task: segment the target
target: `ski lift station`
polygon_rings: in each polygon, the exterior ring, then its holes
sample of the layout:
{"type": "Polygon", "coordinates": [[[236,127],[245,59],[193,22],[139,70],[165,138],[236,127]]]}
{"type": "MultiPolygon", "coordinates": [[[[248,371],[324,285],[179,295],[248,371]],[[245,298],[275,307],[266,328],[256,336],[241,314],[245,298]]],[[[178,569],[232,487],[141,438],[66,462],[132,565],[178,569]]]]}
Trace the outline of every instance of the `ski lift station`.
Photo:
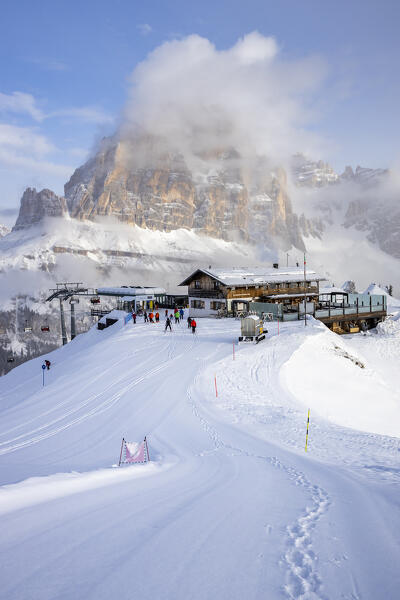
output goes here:
{"type": "Polygon", "coordinates": [[[165,289],[160,287],[144,287],[123,286],[119,287],[107,287],[97,288],[97,296],[115,297],[118,302],[118,308],[128,311],[149,310],[153,309],[156,303],[159,305],[163,303],[163,299],[166,294],[165,289]]]}

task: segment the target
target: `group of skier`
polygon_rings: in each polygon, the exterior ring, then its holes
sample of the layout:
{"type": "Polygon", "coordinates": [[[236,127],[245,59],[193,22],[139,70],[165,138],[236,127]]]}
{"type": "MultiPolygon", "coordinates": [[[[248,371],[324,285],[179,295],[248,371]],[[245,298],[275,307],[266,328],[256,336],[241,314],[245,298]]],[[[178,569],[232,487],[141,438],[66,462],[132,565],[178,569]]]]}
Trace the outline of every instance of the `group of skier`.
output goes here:
{"type": "MultiPolygon", "coordinates": [[[[184,317],[184,310],[181,308],[175,308],[173,312],[169,313],[168,309],[165,309],[165,332],[168,328],[171,332],[172,330],[171,324],[175,318],[175,324],[179,324],[184,317]]],[[[146,310],[143,312],[144,322],[157,323],[160,321],[160,315],[158,311],[154,313],[152,311],[148,312],[146,310]]],[[[187,317],[188,328],[192,329],[193,334],[196,332],[197,322],[191,317],[187,317]]],[[[133,323],[136,324],[137,315],[135,311],[132,311],[132,317],[133,323]]]]}
{"type": "MultiPolygon", "coordinates": [[[[187,319],[188,327],[192,329],[192,333],[195,334],[197,325],[196,320],[189,316],[187,319]]],[[[171,317],[166,317],[165,327],[165,331],[169,328],[171,332],[172,330],[171,324],[172,320],[172,315],[169,316],[171,317]]],[[[177,313],[175,313],[175,323],[179,323],[181,319],[177,317],[177,313]]]]}

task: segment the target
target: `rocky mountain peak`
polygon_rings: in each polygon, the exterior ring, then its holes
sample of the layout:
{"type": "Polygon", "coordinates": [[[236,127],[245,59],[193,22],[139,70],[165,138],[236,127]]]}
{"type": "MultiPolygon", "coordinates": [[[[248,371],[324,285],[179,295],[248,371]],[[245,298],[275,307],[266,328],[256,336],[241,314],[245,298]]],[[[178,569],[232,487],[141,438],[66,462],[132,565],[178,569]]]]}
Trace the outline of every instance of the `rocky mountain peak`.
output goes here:
{"type": "Polygon", "coordinates": [[[29,227],[40,222],[45,216],[57,217],[64,216],[68,213],[67,204],[65,198],[57,195],[52,191],[48,189],[44,189],[39,192],[34,188],[27,188],[22,196],[19,214],[13,230],[17,230],[29,227]]]}
{"type": "Polygon", "coordinates": [[[346,170],[342,173],[341,178],[343,180],[350,180],[354,179],[354,172],[352,167],[350,166],[346,166],[345,169],[346,170]]]}
{"type": "Polygon", "coordinates": [[[298,153],[292,157],[292,175],[295,183],[300,186],[311,187],[321,187],[335,183],[337,183],[339,176],[329,164],[321,160],[313,160],[300,153],[298,153]]]}
{"type": "Polygon", "coordinates": [[[286,185],[286,175],[283,169],[273,169],[265,161],[250,168],[236,148],[221,148],[188,157],[177,149],[172,149],[162,140],[148,136],[140,138],[121,139],[113,138],[103,140],[97,154],[76,170],[65,187],[65,194],[71,218],[94,219],[98,216],[111,215],[126,223],[154,230],[169,231],[181,228],[195,230],[206,235],[227,240],[249,240],[266,244],[276,240],[288,247],[295,245],[303,247],[300,230],[293,215],[286,185]]]}

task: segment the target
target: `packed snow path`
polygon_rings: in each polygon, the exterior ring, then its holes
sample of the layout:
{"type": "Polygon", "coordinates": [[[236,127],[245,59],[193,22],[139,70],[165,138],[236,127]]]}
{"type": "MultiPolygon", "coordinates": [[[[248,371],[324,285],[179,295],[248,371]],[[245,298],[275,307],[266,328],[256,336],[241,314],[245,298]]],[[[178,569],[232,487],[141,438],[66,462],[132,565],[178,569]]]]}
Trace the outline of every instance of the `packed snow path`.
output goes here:
{"type": "Polygon", "coordinates": [[[371,392],[382,393],[382,379],[372,363],[360,368],[351,345],[311,321],[306,331],[302,324],[287,324],[278,335],[274,323],[265,343],[237,346],[233,361],[233,342],[239,334],[239,323],[232,320],[202,320],[194,337],[184,323],[163,334],[163,324],[119,323],[101,332],[94,329],[48,356],[53,364],[42,387],[41,359],[30,361],[0,380],[1,423],[0,430],[1,599],[13,600],[140,598],[144,600],[267,599],[398,599],[400,550],[399,483],[398,421],[400,402],[393,389],[388,388],[379,408],[390,416],[390,436],[375,434],[373,405],[368,419],[359,414],[359,403],[349,382],[368,382],[371,392]],[[308,454],[304,452],[307,401],[302,395],[314,373],[333,368],[343,387],[314,391],[308,454]],[[138,441],[148,436],[152,463],[113,469],[119,457],[121,438],[138,441]],[[347,392],[347,414],[335,409],[335,395],[347,392]],[[302,350],[309,355],[308,371],[300,359],[302,350]],[[344,418],[363,431],[341,427],[344,418]],[[214,376],[219,390],[215,397],[214,376]]]}

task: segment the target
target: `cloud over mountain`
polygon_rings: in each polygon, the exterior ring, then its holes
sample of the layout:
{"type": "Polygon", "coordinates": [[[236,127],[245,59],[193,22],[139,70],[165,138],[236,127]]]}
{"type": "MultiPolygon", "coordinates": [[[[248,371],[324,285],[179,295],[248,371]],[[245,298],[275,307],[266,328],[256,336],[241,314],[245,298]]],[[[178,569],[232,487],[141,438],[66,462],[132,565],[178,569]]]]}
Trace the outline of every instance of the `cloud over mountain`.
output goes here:
{"type": "Polygon", "coordinates": [[[243,157],[265,156],[282,163],[297,148],[316,151],[317,139],[307,128],[313,117],[313,100],[325,74],[325,66],[319,58],[311,57],[300,60],[289,60],[284,57],[274,38],[252,32],[237,41],[230,49],[219,50],[209,40],[198,35],[191,35],[183,39],[166,42],[149,54],[147,58],[136,67],[130,78],[131,88],[121,127],[122,136],[129,139],[141,134],[148,134],[169,141],[169,145],[194,158],[227,147],[237,148],[243,157]]]}

